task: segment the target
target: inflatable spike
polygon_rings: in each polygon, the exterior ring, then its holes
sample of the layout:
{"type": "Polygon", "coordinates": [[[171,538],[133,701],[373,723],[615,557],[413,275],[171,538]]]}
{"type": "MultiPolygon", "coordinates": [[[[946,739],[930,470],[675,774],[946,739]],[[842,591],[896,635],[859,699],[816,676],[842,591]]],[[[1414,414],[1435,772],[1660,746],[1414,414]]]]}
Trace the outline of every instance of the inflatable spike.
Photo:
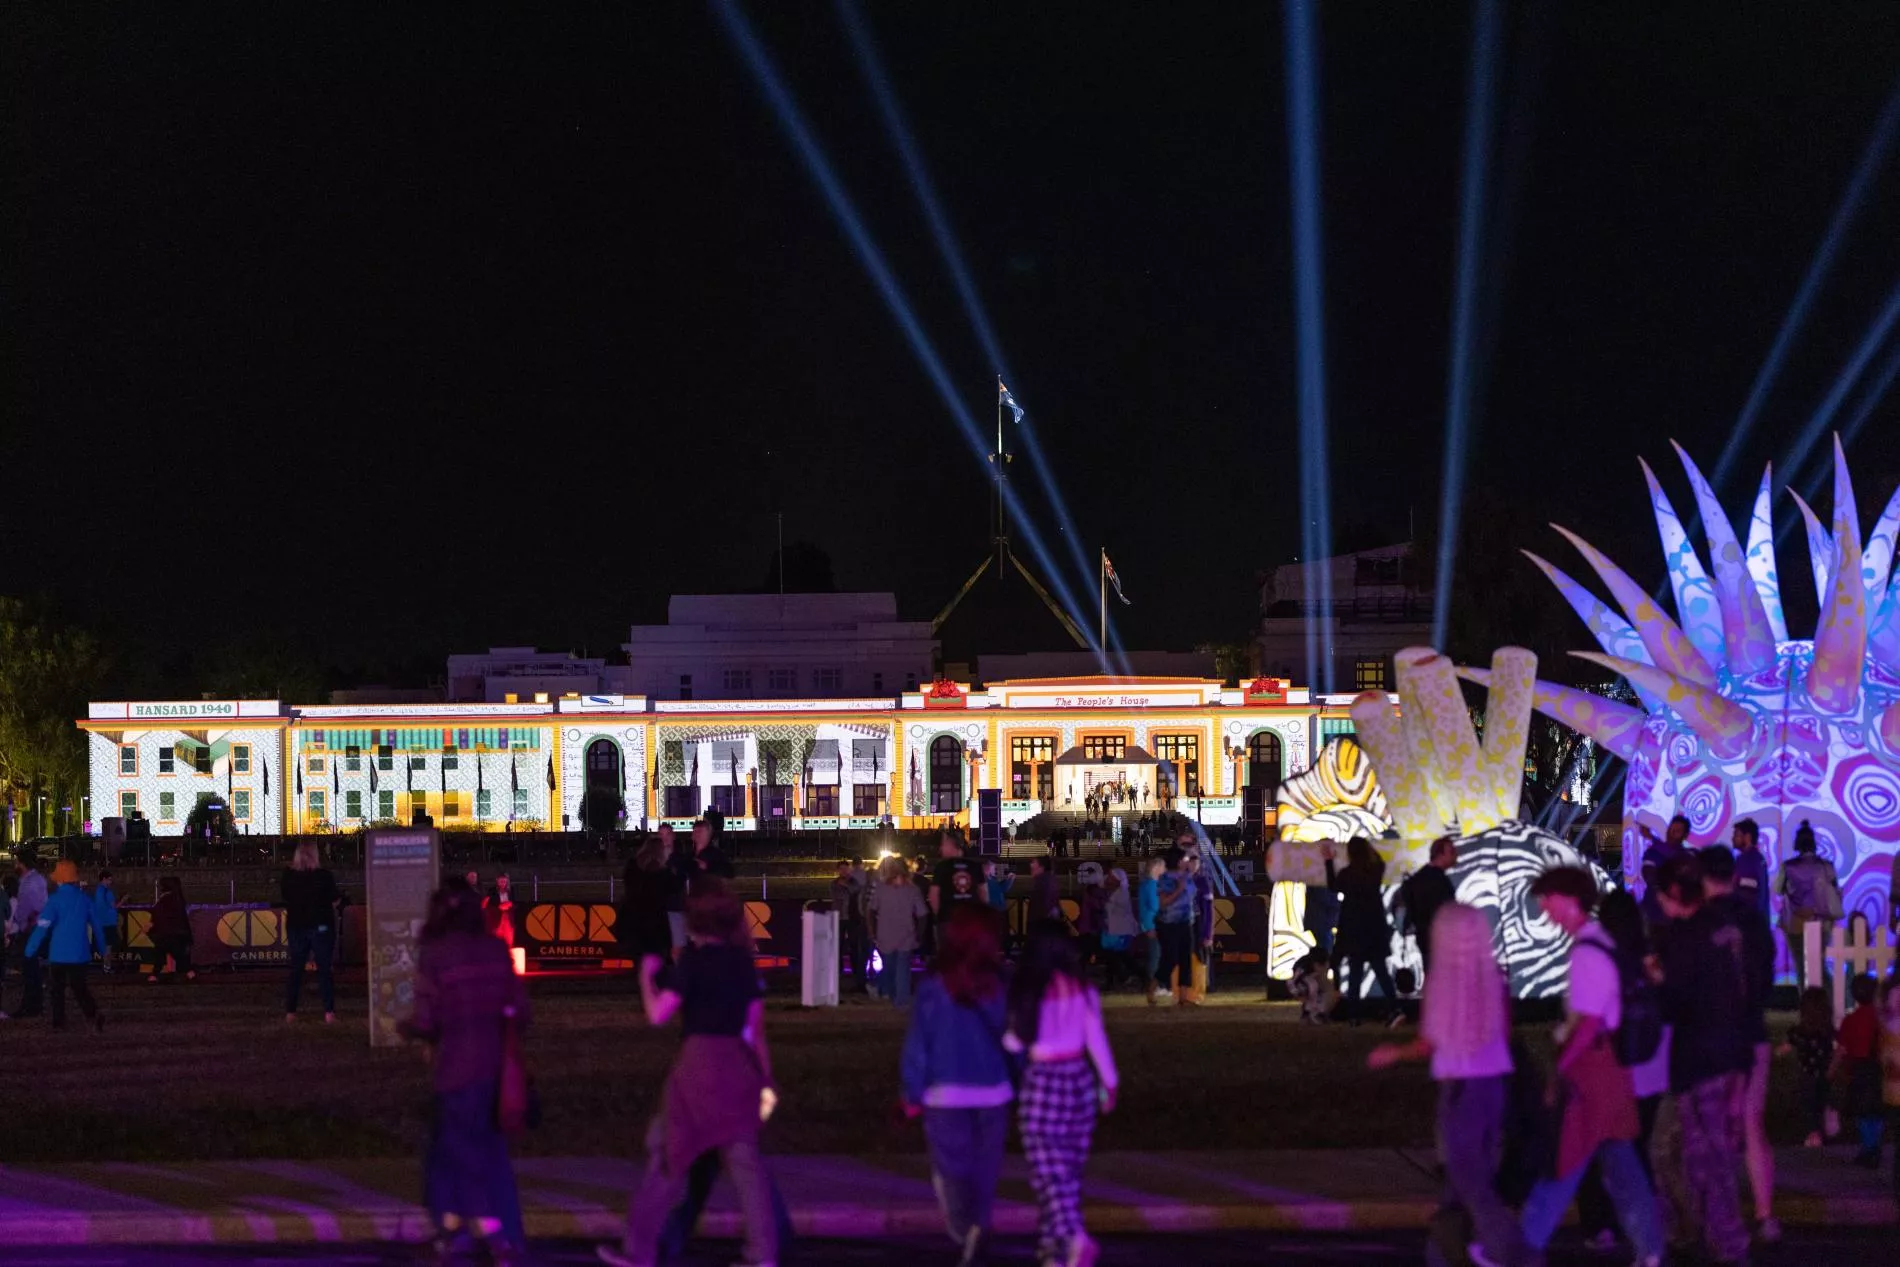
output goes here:
{"type": "Polygon", "coordinates": [[[1777,644],[1759,595],[1750,576],[1740,544],[1715,493],[1687,452],[1671,441],[1691,484],[1708,542],[1725,639],[1727,664],[1730,672],[1748,677],[1774,667],[1777,644]]]}
{"type": "Polygon", "coordinates": [[[1581,552],[1610,590],[1649,652],[1651,663],[1670,677],[1705,687],[1715,687],[1718,678],[1710,663],[1690,641],[1682,629],[1669,619],[1626,574],[1598,550],[1580,537],[1559,525],[1552,525],[1581,552]]]}

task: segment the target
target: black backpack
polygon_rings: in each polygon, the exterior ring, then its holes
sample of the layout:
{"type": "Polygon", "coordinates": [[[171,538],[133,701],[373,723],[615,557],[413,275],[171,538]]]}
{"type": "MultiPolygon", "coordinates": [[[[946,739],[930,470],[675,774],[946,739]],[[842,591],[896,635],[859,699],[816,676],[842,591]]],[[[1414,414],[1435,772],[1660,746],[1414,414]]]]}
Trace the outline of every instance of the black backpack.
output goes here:
{"type": "Polygon", "coordinates": [[[1619,1064],[1625,1067],[1642,1065],[1652,1059],[1661,1047],[1665,1023],[1660,993],[1639,966],[1631,972],[1610,949],[1595,941],[1577,939],[1576,946],[1591,948],[1610,957],[1617,968],[1621,989],[1621,1020],[1612,1040],[1619,1064]]]}

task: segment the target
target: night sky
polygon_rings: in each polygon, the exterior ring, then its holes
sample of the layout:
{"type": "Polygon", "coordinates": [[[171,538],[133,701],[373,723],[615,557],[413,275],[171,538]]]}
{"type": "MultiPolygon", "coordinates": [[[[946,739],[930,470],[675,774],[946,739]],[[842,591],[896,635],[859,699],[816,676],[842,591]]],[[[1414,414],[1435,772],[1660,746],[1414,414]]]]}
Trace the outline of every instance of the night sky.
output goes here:
{"type": "MultiPolygon", "coordinates": [[[[986,550],[987,480],[716,19],[698,4],[422,15],[387,6],[295,24],[283,12],[224,10],[194,22],[144,8],[99,25],[58,5],[8,13],[6,373],[0,592],[50,597],[77,620],[160,647],[242,627],[340,665],[379,665],[514,642],[606,651],[633,622],[662,621],[668,593],[755,588],[769,568],[775,525],[830,552],[840,588],[895,589],[907,614],[931,615],[986,550]]],[[[1260,574],[1300,550],[1283,51],[1278,10],[1265,7],[1089,4],[877,6],[869,22],[1089,555],[1106,544],[1136,605],[1121,613],[1128,645],[1174,649],[1247,637],[1260,574]]],[[[1661,570],[1635,457],[1646,454],[1686,503],[1665,439],[1675,435],[1711,469],[1900,68],[1900,5],[1677,7],[1664,17],[1575,3],[1509,9],[1484,276],[1486,321],[1468,515],[1504,499],[1576,526],[1650,583],[1661,570]]],[[[1337,544],[1386,545],[1437,514],[1470,11],[1446,6],[1327,5],[1321,15],[1326,328],[1337,544]]],[[[748,10],[979,422],[994,419],[994,378],[951,287],[832,6],[799,2],[748,10]]],[[[1734,507],[1824,394],[1900,274],[1900,156],[1875,182],[1727,490],[1734,507]]],[[[1900,390],[1871,415],[1852,451],[1868,519],[1900,478],[1900,390]]],[[[1020,627],[1000,616],[990,648],[1052,643],[1024,601],[1020,627]]],[[[1575,562],[1549,532],[1526,544],[1575,562]]]]}

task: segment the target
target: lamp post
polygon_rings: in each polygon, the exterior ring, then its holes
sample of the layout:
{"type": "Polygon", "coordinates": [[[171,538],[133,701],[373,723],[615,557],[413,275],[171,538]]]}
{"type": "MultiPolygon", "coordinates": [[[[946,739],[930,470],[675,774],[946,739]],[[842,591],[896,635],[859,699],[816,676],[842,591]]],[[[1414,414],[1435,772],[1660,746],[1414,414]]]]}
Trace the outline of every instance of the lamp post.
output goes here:
{"type": "Polygon", "coordinates": [[[46,834],[45,804],[49,798],[42,794],[35,797],[35,836],[42,836],[46,834]]]}

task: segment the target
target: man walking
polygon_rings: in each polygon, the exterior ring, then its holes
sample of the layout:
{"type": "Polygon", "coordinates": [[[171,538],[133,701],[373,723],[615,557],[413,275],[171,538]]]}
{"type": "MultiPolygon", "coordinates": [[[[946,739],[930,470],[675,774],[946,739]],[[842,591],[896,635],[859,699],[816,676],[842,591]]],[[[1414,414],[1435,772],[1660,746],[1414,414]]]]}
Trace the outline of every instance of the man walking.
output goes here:
{"type": "Polygon", "coordinates": [[[955,832],[947,830],[940,834],[940,859],[933,872],[928,902],[933,919],[940,923],[949,917],[944,904],[984,900],[986,896],[978,863],[966,856],[963,842],[955,832]]]}
{"type": "Polygon", "coordinates": [[[1456,862],[1456,846],[1453,837],[1442,836],[1431,843],[1428,864],[1405,882],[1402,895],[1408,921],[1418,944],[1422,964],[1428,971],[1430,966],[1430,930],[1432,919],[1439,909],[1456,897],[1448,875],[1456,862]]]}

